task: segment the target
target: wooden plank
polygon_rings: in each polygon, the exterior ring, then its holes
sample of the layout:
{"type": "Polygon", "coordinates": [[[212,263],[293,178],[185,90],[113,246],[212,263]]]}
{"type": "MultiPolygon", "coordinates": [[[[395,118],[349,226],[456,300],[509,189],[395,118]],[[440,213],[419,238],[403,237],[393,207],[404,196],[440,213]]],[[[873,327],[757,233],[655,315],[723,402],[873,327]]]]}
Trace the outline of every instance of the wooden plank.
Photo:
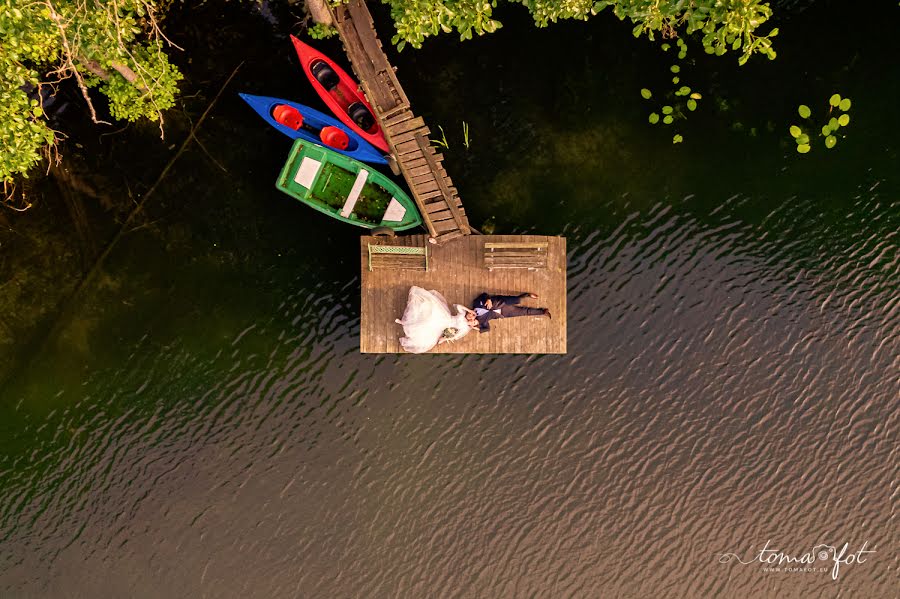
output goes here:
{"type": "Polygon", "coordinates": [[[415,118],[408,119],[388,128],[389,133],[392,137],[421,127],[425,127],[424,119],[420,117],[413,117],[415,118]]]}
{"type": "MultiPolygon", "coordinates": [[[[537,261],[524,257],[514,258],[514,259],[495,261],[485,260],[485,265],[493,268],[516,267],[521,266],[538,268],[542,268],[546,266],[546,263],[542,261],[537,261]]],[[[441,231],[441,224],[445,221],[440,221],[435,225],[439,232],[441,231]]]]}
{"type": "MultiPolygon", "coordinates": [[[[436,201],[431,201],[425,204],[426,212],[430,215],[435,215],[444,210],[450,211],[446,201],[442,196],[436,201]]],[[[460,210],[464,211],[462,204],[458,197],[454,199],[456,204],[460,210]]]]}
{"type": "Polygon", "coordinates": [[[455,229],[447,233],[442,234],[437,237],[437,243],[445,243],[454,239],[459,238],[465,236],[462,232],[457,229],[455,229]]]}
{"type": "Polygon", "coordinates": [[[414,140],[417,133],[420,133],[426,136],[430,135],[430,130],[426,127],[422,127],[405,132],[394,135],[392,132],[391,137],[391,142],[395,145],[397,145],[414,140]]]}
{"type": "MultiPolygon", "coordinates": [[[[424,166],[431,169],[429,162],[425,159],[424,155],[418,156],[409,155],[408,157],[405,157],[402,163],[404,168],[412,169],[424,166]]],[[[433,157],[435,162],[439,164],[443,161],[443,156],[439,154],[435,154],[433,157]]]]}
{"type": "Polygon", "coordinates": [[[398,156],[402,157],[407,154],[420,152],[429,153],[425,151],[428,146],[426,142],[426,148],[422,148],[417,141],[417,138],[403,143],[397,144],[394,145],[395,152],[398,156]]]}
{"type": "MultiPolygon", "coordinates": [[[[433,218],[437,219],[441,218],[440,214],[443,210],[449,212],[449,208],[446,201],[441,197],[440,201],[435,202],[435,201],[430,202],[425,205],[427,213],[433,218]]],[[[462,204],[458,197],[454,199],[458,208],[463,209],[462,204]]],[[[453,217],[448,214],[447,216],[453,217]]]]}
{"type": "Polygon", "coordinates": [[[434,224],[435,229],[439,234],[442,233],[451,231],[458,230],[458,227],[456,223],[452,218],[447,220],[437,221],[434,224]]]}
{"type": "Polygon", "coordinates": [[[439,204],[434,206],[428,206],[429,217],[434,221],[444,220],[448,218],[452,219],[452,215],[446,205],[440,206],[439,204]]]}
{"type": "MultiPolygon", "coordinates": [[[[424,165],[412,168],[406,168],[406,174],[407,178],[414,178],[422,175],[428,173],[432,173],[430,166],[426,164],[422,164],[424,165]]],[[[447,174],[442,167],[439,171],[439,175],[444,176],[447,174]]],[[[422,160],[424,163],[424,158],[422,160]]]]}
{"type": "Polygon", "coordinates": [[[484,245],[485,249],[494,248],[549,248],[549,243],[517,243],[485,242],[484,245]]]}
{"type": "Polygon", "coordinates": [[[498,270],[511,270],[522,269],[532,271],[537,271],[542,267],[537,267],[532,265],[522,264],[517,265],[486,265],[486,267],[489,271],[498,270]]]}
{"type": "Polygon", "coordinates": [[[403,122],[413,119],[415,115],[410,111],[404,111],[383,121],[383,125],[386,127],[393,127],[398,125],[403,122]]]}
{"type": "Polygon", "coordinates": [[[432,178],[431,179],[414,185],[412,187],[417,193],[421,194],[425,194],[429,192],[441,191],[440,180],[436,180],[432,178]]]}
{"type": "MultiPolygon", "coordinates": [[[[419,194],[421,197],[424,203],[430,203],[429,200],[433,200],[435,198],[440,198],[444,199],[443,192],[440,190],[435,190],[430,192],[426,193],[419,194]]],[[[414,194],[416,192],[415,188],[411,188],[414,194]]]]}
{"type": "MultiPolygon", "coordinates": [[[[485,252],[485,259],[491,258],[504,259],[502,258],[525,257],[536,259],[543,259],[547,254],[531,251],[505,251],[503,252],[485,252]]],[[[438,220],[437,218],[432,220],[438,220]]]]}
{"type": "Polygon", "coordinates": [[[430,171],[415,177],[410,177],[409,182],[411,186],[416,186],[423,185],[429,182],[435,181],[435,173],[430,171]]]}

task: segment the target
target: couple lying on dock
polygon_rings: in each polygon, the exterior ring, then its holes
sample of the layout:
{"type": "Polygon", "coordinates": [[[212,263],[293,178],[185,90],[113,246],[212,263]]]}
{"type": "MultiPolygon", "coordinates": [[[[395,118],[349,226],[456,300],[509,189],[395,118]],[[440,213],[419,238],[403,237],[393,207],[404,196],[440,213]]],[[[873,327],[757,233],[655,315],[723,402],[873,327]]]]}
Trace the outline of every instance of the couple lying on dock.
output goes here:
{"type": "Polygon", "coordinates": [[[453,314],[445,298],[439,292],[414,286],[409,291],[408,302],[402,318],[394,322],[403,325],[405,336],[399,340],[403,349],[411,353],[425,353],[436,345],[460,339],[473,329],[484,333],[490,330],[490,321],[495,319],[522,316],[551,316],[549,309],[528,307],[520,305],[523,299],[538,297],[533,293],[522,293],[518,295],[491,295],[485,292],[475,298],[471,309],[455,303],[457,313],[453,314]]]}

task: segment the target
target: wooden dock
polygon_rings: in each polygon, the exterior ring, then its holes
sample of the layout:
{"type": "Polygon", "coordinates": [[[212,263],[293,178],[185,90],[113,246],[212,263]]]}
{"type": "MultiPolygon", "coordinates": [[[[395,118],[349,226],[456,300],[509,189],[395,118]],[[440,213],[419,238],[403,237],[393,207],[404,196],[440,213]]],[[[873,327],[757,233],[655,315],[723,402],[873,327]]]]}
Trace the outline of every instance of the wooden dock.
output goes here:
{"type": "Polygon", "coordinates": [[[536,293],[540,298],[524,300],[523,305],[550,308],[553,319],[532,316],[491,320],[491,331],[484,333],[474,331],[459,341],[437,345],[431,353],[495,353],[566,354],[566,239],[561,237],[530,236],[466,236],[446,245],[429,244],[425,235],[396,237],[362,237],[360,244],[361,270],[361,296],[360,349],[362,353],[404,353],[398,341],[404,330],[394,320],[402,316],[410,287],[414,285],[439,291],[451,304],[458,303],[471,307],[472,300],[483,292],[501,294],[536,293]],[[428,270],[396,267],[369,270],[369,244],[422,247],[428,251],[428,270]],[[518,255],[526,252],[512,252],[502,259],[506,267],[495,266],[491,271],[492,254],[485,246],[511,244],[546,248],[542,266],[532,269],[526,266],[533,259],[518,255]]]}
{"type": "Polygon", "coordinates": [[[343,42],[346,53],[360,81],[363,90],[381,124],[399,170],[406,180],[431,238],[438,244],[473,233],[456,189],[442,165],[443,157],[432,145],[429,138],[430,131],[421,118],[414,115],[407,97],[395,74],[394,70],[383,50],[364,0],[351,0],[331,9],[335,25],[343,42]]]}

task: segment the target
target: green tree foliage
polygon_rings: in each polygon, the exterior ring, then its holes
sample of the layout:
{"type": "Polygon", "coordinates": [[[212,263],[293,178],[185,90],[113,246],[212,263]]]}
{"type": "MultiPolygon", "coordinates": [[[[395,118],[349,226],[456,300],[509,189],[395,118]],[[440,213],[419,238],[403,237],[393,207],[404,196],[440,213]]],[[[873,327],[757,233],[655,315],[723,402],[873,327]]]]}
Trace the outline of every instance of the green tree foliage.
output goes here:
{"type": "MultiPolygon", "coordinates": [[[[702,34],[702,43],[707,53],[722,55],[729,50],[742,51],[738,61],[743,65],[754,52],[775,58],[770,38],[778,34],[775,28],[765,36],[756,36],[756,31],[773,14],[768,4],[760,0],[507,0],[523,4],[533,15],[536,25],[542,27],[562,19],[586,19],[608,8],[621,20],[628,20],[632,23],[634,36],[673,38],[681,34],[702,34]]],[[[495,31],[502,24],[493,18],[493,10],[497,5],[497,0],[382,0],[389,5],[398,30],[392,41],[401,49],[407,44],[418,49],[426,37],[457,30],[463,40],[495,31]]]]}
{"type": "Polygon", "coordinates": [[[173,105],[178,82],[183,76],[169,61],[163,50],[165,39],[157,25],[157,0],[0,0],[0,179],[6,184],[18,176],[27,176],[29,170],[40,161],[42,152],[51,151],[58,135],[49,127],[36,92],[48,89],[53,90],[60,81],[73,77],[82,91],[95,123],[99,121],[87,88],[96,87],[109,98],[110,113],[117,118],[133,121],[142,118],[162,119],[162,111],[173,105]]]}

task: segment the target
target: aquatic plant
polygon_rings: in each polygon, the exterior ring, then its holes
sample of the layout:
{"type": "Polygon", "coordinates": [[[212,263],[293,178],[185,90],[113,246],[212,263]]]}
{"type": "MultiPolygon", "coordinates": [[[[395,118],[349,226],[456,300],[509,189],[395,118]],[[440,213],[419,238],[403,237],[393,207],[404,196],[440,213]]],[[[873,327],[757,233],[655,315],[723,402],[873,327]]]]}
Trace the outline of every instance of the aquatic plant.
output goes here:
{"type": "Polygon", "coordinates": [[[441,133],[442,139],[431,139],[430,142],[437,146],[442,147],[445,149],[449,149],[449,144],[447,140],[446,135],[441,125],[437,125],[441,133]]]}
{"type": "MultiPolygon", "coordinates": [[[[672,125],[676,119],[686,119],[688,113],[696,111],[698,107],[698,101],[702,99],[702,95],[686,85],[681,84],[681,67],[678,63],[670,65],[669,71],[674,75],[671,79],[672,87],[665,96],[672,101],[659,107],[659,112],[653,111],[648,115],[648,122],[654,125],[661,122],[665,125],[672,125]]],[[[679,49],[678,58],[683,59],[687,54],[687,44],[679,38],[676,43],[679,49]]],[[[642,99],[649,100],[653,99],[653,92],[647,88],[642,88],[640,92],[642,99]]],[[[673,144],[681,143],[684,139],[680,133],[676,133],[673,137],[673,144]]],[[[662,46],[663,51],[668,51],[671,46],[665,42],[662,46]]]]}
{"type": "MultiPolygon", "coordinates": [[[[836,92],[829,98],[827,111],[825,115],[826,120],[819,129],[820,136],[824,138],[824,144],[827,149],[834,148],[838,140],[838,131],[850,124],[850,116],[848,112],[853,104],[849,98],[843,98],[836,92]],[[844,113],[838,115],[838,111],[844,113]]],[[[807,153],[812,149],[811,140],[809,131],[814,131],[817,125],[809,123],[806,129],[798,125],[790,125],[789,130],[791,137],[795,140],[797,152],[803,154],[807,153]]],[[[812,110],[806,105],[802,104],[798,106],[797,112],[802,119],[807,120],[811,118],[812,110]]]]}
{"type": "MultiPolygon", "coordinates": [[[[449,143],[447,139],[446,134],[441,125],[438,125],[441,135],[441,139],[430,139],[431,143],[437,146],[445,149],[449,149],[449,143]]],[[[471,140],[469,132],[469,126],[467,122],[463,121],[462,120],[463,143],[466,149],[469,149],[471,140]]]]}

